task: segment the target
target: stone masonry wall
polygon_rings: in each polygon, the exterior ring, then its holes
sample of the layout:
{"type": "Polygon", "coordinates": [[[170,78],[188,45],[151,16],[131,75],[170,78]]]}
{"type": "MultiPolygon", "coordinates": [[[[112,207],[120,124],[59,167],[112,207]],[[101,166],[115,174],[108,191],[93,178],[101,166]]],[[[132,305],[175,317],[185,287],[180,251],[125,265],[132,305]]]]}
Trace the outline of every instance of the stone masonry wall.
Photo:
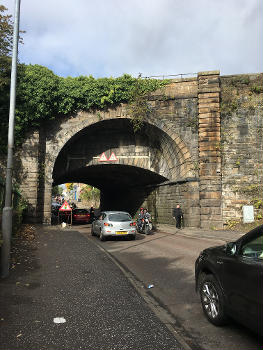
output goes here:
{"type": "Polygon", "coordinates": [[[262,218],[263,214],[263,107],[263,74],[252,74],[248,75],[230,76],[221,77],[221,131],[222,135],[221,140],[222,162],[222,201],[224,225],[230,225],[235,222],[242,220],[242,209],[243,205],[254,205],[256,218],[262,218]]]}
{"type": "MultiPolygon", "coordinates": [[[[171,177],[168,182],[151,189],[144,204],[151,209],[158,221],[172,223],[171,210],[179,202],[185,214],[185,222],[187,226],[199,226],[209,228],[220,228],[228,222],[242,219],[242,205],[253,204],[256,209],[256,216],[262,215],[263,197],[263,131],[262,92],[263,78],[262,74],[219,77],[219,71],[213,72],[200,72],[196,78],[174,80],[166,87],[153,93],[149,98],[149,104],[152,112],[147,122],[153,127],[160,130],[168,136],[160,138],[162,147],[163,156],[167,158],[167,163],[171,177]],[[176,161],[172,161],[173,156],[176,161]]],[[[98,121],[98,111],[80,112],[73,116],[57,119],[41,130],[32,132],[18,153],[16,170],[19,174],[22,191],[28,199],[30,204],[29,215],[36,221],[49,222],[50,216],[52,177],[55,162],[64,146],[76,134],[93,124],[116,118],[129,118],[126,106],[121,105],[106,111],[99,111],[100,117],[98,121]]]]}
{"type": "Polygon", "coordinates": [[[161,185],[156,188],[142,205],[143,206],[148,208],[152,214],[154,222],[169,224],[175,224],[174,220],[172,216],[172,212],[173,208],[175,208],[177,204],[180,204],[183,212],[184,218],[184,225],[188,227],[200,227],[200,216],[199,193],[199,182],[195,180],[191,180],[180,183],[172,183],[165,185],[161,185]]]}

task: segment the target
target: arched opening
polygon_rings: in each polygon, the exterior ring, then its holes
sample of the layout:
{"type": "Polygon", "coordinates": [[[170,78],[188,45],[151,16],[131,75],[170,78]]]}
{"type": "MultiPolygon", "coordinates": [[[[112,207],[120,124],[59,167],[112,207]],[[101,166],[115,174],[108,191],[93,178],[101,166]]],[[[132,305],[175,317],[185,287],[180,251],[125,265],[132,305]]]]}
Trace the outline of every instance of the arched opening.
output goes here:
{"type": "Polygon", "coordinates": [[[179,177],[182,163],[179,157],[179,153],[173,140],[164,132],[155,126],[148,124],[144,124],[140,131],[135,133],[129,119],[122,118],[101,121],[84,128],[70,139],[61,150],[55,162],[53,173],[53,186],[67,182],[81,182],[101,189],[101,209],[126,210],[133,215],[151,193],[155,185],[171,180],[175,177],[179,177]],[[103,151],[108,158],[113,152],[118,160],[114,162],[108,161],[102,163],[99,159],[103,151]]]}
{"type": "Polygon", "coordinates": [[[56,184],[67,182],[79,182],[89,184],[101,190],[101,209],[106,210],[125,210],[134,215],[137,210],[152,191],[152,185],[166,181],[167,179],[153,172],[137,167],[127,165],[113,164],[103,164],[79,168],[65,173],[63,177],[60,178],[56,184]]]}

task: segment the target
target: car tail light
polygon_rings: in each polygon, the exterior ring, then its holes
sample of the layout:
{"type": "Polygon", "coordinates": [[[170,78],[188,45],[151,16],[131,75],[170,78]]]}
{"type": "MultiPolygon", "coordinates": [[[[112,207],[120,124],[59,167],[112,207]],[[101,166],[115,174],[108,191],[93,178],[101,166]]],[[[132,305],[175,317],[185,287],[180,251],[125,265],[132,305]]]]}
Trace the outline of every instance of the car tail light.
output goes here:
{"type": "Polygon", "coordinates": [[[130,222],[130,226],[136,226],[136,222],[132,222],[131,224],[130,222]]]}
{"type": "Polygon", "coordinates": [[[112,227],[113,225],[109,223],[106,223],[105,221],[104,226],[112,227]]]}

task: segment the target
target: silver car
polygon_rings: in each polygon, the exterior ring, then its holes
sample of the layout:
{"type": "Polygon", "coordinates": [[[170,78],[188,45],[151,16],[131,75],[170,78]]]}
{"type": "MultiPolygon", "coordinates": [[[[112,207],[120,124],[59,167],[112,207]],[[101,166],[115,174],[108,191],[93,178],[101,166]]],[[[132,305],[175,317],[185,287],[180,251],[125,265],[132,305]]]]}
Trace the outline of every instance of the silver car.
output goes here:
{"type": "Polygon", "coordinates": [[[113,236],[128,236],[132,239],[136,239],[136,223],[128,212],[120,211],[103,211],[97,220],[93,221],[91,229],[91,233],[94,237],[95,235],[99,237],[101,241],[105,241],[106,237],[113,236]]]}

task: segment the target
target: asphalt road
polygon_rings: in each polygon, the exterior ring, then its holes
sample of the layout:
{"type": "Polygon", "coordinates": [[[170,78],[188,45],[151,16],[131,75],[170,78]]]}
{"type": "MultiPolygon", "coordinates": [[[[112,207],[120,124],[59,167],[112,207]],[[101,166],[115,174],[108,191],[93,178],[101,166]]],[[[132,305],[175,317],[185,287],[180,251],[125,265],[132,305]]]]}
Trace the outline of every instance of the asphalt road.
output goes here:
{"type": "Polygon", "coordinates": [[[157,303],[165,310],[172,315],[174,320],[173,325],[178,332],[193,349],[222,350],[220,349],[235,350],[253,350],[262,349],[262,339],[234,321],[225,327],[216,327],[210,324],[204,317],[199,299],[195,292],[194,277],[194,263],[201,250],[207,247],[224,244],[224,240],[203,237],[199,237],[197,232],[194,236],[188,235],[187,228],[175,234],[164,232],[160,232],[147,236],[138,234],[136,241],[130,241],[122,239],[113,239],[105,242],[101,242],[95,237],[90,236],[90,232],[88,227],[79,227],[79,230],[91,240],[102,247],[116,259],[126,270],[131,272],[134,278],[141,286],[142,290],[151,284],[155,285],[149,291],[157,303]]]}
{"type": "Polygon", "coordinates": [[[13,266],[10,277],[0,281],[0,350],[9,350],[106,350],[181,350],[182,348],[171,330],[164,325],[133,286],[127,277],[105,252],[98,247],[84,235],[73,229],[69,230],[64,230],[53,228],[39,228],[33,245],[24,243],[17,246],[13,255],[13,266]],[[66,321],[63,323],[53,323],[56,318],[66,321]]]}

